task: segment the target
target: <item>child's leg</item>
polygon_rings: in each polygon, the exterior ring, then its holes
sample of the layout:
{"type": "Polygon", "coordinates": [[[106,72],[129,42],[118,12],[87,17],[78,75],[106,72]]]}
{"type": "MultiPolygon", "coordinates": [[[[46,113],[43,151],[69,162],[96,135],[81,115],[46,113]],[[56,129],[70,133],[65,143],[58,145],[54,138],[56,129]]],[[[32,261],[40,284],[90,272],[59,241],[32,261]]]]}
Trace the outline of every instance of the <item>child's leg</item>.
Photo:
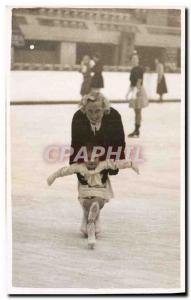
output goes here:
{"type": "Polygon", "coordinates": [[[88,215],[88,211],[86,211],[84,207],[82,207],[83,211],[82,223],[81,224],[80,231],[82,232],[85,237],[87,237],[87,227],[88,215]]]}
{"type": "Polygon", "coordinates": [[[96,198],[96,199],[99,204],[99,213],[97,215],[95,222],[95,233],[97,238],[97,235],[101,232],[100,217],[100,213],[101,211],[100,210],[104,207],[105,201],[106,203],[105,199],[101,198],[96,198]]]}
{"type": "Polygon", "coordinates": [[[88,240],[88,244],[91,249],[93,249],[95,245],[96,241],[95,237],[100,231],[100,224],[99,220],[100,214],[100,209],[102,209],[105,203],[105,199],[100,198],[96,197],[91,197],[89,198],[84,198],[83,201],[83,208],[85,213],[86,221],[87,219],[87,224],[86,229],[87,227],[88,240]]]}
{"type": "Polygon", "coordinates": [[[95,224],[95,232],[97,238],[98,233],[99,235],[101,231],[100,216],[100,211],[96,219],[95,224]]]}
{"type": "Polygon", "coordinates": [[[83,213],[82,221],[81,223],[80,230],[83,234],[86,238],[87,236],[87,229],[88,213],[89,213],[84,204],[84,203],[86,200],[86,198],[82,198],[80,197],[78,198],[80,203],[82,207],[83,213]]]}
{"type": "Polygon", "coordinates": [[[90,198],[86,199],[83,204],[84,208],[88,213],[87,226],[88,241],[88,245],[92,250],[94,247],[96,242],[95,235],[95,222],[99,214],[100,209],[99,204],[95,196],[90,198]]]}
{"type": "MultiPolygon", "coordinates": [[[[83,210],[83,216],[81,225],[80,230],[84,235],[86,238],[88,234],[87,230],[88,218],[89,214],[91,215],[90,218],[91,219],[91,218],[95,219],[96,217],[94,215],[96,214],[97,216],[97,212],[95,212],[95,207],[94,209],[92,208],[90,214],[90,209],[93,203],[95,203],[95,197],[91,197],[87,198],[79,198],[79,200],[83,210]],[[92,215],[93,212],[93,216],[92,215]]],[[[96,220],[91,220],[93,221],[95,221],[96,220]]]]}
{"type": "Polygon", "coordinates": [[[96,201],[94,201],[91,205],[89,211],[88,218],[88,222],[95,222],[99,214],[100,210],[99,203],[96,201]]]}
{"type": "Polygon", "coordinates": [[[88,240],[88,245],[90,249],[93,249],[95,245],[96,241],[95,236],[95,223],[91,221],[92,222],[88,222],[87,226],[88,240]]]}
{"type": "Polygon", "coordinates": [[[103,207],[106,201],[105,199],[96,197],[91,201],[93,201],[92,205],[91,205],[88,217],[88,221],[92,220],[95,224],[95,233],[96,237],[101,232],[100,219],[100,211],[103,207]]]}

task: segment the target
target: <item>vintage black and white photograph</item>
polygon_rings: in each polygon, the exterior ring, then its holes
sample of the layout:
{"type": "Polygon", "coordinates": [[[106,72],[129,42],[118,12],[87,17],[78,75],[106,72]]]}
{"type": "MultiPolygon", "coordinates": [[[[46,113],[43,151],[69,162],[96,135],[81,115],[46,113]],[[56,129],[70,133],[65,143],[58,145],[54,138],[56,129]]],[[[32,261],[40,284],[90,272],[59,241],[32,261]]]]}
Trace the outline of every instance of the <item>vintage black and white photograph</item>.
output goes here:
{"type": "Polygon", "coordinates": [[[7,22],[10,33],[8,48],[10,55],[7,86],[7,154],[8,158],[7,175],[8,187],[7,200],[9,264],[9,294],[172,294],[185,292],[185,180],[184,176],[185,114],[185,8],[165,7],[70,6],[7,7],[7,22]]]}

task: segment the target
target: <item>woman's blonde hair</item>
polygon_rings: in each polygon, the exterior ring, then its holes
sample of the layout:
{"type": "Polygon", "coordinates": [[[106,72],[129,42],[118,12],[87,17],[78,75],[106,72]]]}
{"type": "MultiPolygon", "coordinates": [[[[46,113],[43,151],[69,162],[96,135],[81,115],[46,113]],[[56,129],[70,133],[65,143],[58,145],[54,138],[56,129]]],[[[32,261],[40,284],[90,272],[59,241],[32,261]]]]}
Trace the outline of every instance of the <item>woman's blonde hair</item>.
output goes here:
{"type": "Polygon", "coordinates": [[[110,112],[110,104],[109,100],[105,98],[105,96],[101,93],[100,92],[98,93],[90,92],[90,93],[84,96],[83,97],[79,105],[82,112],[85,114],[86,110],[86,107],[89,102],[95,102],[99,101],[102,102],[103,107],[104,111],[104,114],[109,114],[110,112]]]}

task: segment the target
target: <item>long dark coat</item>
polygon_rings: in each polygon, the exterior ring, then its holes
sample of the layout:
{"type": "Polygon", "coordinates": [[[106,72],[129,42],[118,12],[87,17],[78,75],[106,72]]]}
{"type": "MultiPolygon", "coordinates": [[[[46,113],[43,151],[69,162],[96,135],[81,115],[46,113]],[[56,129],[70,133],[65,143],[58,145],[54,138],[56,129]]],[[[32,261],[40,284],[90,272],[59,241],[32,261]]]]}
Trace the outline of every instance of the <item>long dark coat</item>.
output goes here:
{"type": "Polygon", "coordinates": [[[162,95],[167,93],[168,92],[166,82],[165,76],[163,75],[160,81],[159,83],[158,81],[157,88],[157,94],[162,95]]]}
{"type": "Polygon", "coordinates": [[[103,88],[104,86],[104,82],[102,74],[103,68],[103,66],[101,62],[100,61],[96,62],[96,63],[92,69],[92,72],[94,72],[94,74],[91,81],[91,87],[94,88],[103,88]]]}

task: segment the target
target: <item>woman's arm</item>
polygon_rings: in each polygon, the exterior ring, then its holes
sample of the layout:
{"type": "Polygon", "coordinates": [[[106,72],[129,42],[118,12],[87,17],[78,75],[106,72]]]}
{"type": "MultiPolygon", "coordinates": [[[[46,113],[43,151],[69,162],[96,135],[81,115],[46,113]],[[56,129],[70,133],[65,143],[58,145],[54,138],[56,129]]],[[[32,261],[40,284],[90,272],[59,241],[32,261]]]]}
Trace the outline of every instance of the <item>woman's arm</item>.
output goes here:
{"type": "MultiPolygon", "coordinates": [[[[121,153],[118,158],[116,156],[116,159],[125,159],[125,153],[124,155],[125,145],[125,137],[123,125],[122,121],[121,116],[118,112],[115,113],[115,117],[112,121],[112,133],[110,146],[111,145],[113,146],[113,150],[117,152],[119,148],[120,146],[121,148],[121,153]]],[[[111,158],[113,158],[112,156],[111,158]]]]}
{"type": "Polygon", "coordinates": [[[81,147],[81,146],[85,145],[85,143],[84,139],[86,135],[86,125],[84,121],[84,117],[83,113],[79,110],[74,114],[72,121],[71,130],[71,147],[70,164],[76,163],[75,162],[74,160],[77,154],[81,147]]]}

